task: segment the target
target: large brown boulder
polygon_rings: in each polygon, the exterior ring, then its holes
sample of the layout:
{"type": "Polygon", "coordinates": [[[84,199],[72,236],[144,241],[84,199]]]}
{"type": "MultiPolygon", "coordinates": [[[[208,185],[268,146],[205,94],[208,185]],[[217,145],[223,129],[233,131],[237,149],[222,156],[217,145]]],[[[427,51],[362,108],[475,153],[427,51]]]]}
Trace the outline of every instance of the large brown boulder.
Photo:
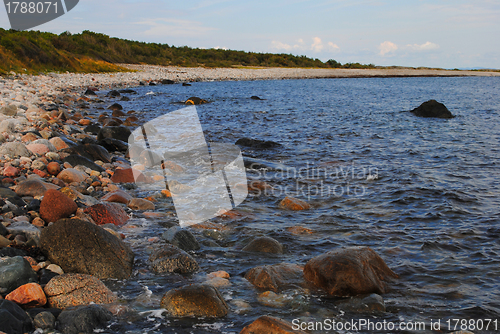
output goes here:
{"type": "Polygon", "coordinates": [[[98,226],[86,221],[75,219],[62,219],[43,229],[40,237],[41,243],[40,247],[51,262],[57,264],[67,273],[80,273],[92,275],[102,279],[109,278],[125,279],[131,276],[134,257],[134,255],[128,245],[110,233],[98,226]]]}
{"type": "Polygon", "coordinates": [[[291,323],[282,319],[268,316],[261,316],[249,325],[244,328],[239,334],[305,334],[305,332],[297,328],[291,323]]]}
{"type": "Polygon", "coordinates": [[[353,295],[374,293],[381,294],[386,292],[387,287],[386,282],[398,277],[374,251],[368,247],[348,247],[341,249],[337,249],[315,257],[307,262],[304,268],[304,278],[315,286],[324,290],[331,296],[353,296],[353,295]]]}
{"type": "Polygon", "coordinates": [[[161,307],[166,309],[173,317],[197,317],[216,318],[226,316],[228,312],[228,307],[219,291],[213,286],[201,284],[192,284],[179,288],[168,291],[163,297],[161,301],[161,307]]]}
{"type": "Polygon", "coordinates": [[[64,309],[68,307],[82,305],[87,305],[91,303],[100,304],[109,304],[117,301],[117,297],[99,279],[93,276],[81,274],[65,274],[56,276],[49,281],[44,288],[45,295],[47,296],[49,307],[64,309]]]}
{"type": "Polygon", "coordinates": [[[295,264],[285,263],[279,263],[281,264],[257,266],[251,269],[246,273],[245,278],[255,286],[260,289],[270,290],[277,292],[287,288],[303,286],[304,282],[303,273],[303,268],[295,264]]]}

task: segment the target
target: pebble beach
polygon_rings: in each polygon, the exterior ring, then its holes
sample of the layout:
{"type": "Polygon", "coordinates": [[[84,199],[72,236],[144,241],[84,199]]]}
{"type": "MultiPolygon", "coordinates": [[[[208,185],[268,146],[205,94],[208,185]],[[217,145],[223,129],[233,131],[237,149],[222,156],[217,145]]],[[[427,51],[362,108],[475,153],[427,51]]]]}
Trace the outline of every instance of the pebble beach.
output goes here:
{"type": "MultiPolygon", "coordinates": [[[[34,75],[12,73],[0,80],[0,333],[53,332],[69,333],[90,332],[114,318],[133,312],[102,281],[108,279],[128,279],[134,270],[134,253],[128,244],[123,229],[132,212],[141,212],[145,217],[160,218],[164,216],[155,211],[155,201],[172,196],[168,189],[148,198],[136,198],[127,185],[139,179],[127,162],[127,139],[131,131],[144,122],[133,113],[121,109],[120,101],[137,86],[171,84],[207,81],[382,77],[500,76],[500,72],[417,69],[306,69],[281,68],[185,68],[124,64],[131,72],[100,74],[53,73],[34,75]],[[88,109],[99,110],[100,115],[89,113],[88,109]]],[[[289,285],[320,289],[329,295],[371,295],[354,303],[367,304],[372,308],[382,307],[379,297],[397,276],[374,251],[367,247],[353,247],[343,251],[326,253],[310,260],[305,267],[290,264],[256,267],[244,277],[255,286],[267,290],[270,303],[276,302],[276,292],[289,285]],[[352,287],[330,284],[331,273],[324,273],[323,263],[338,263],[345,259],[368,267],[369,275],[379,279],[356,277],[352,287]]],[[[228,272],[222,271],[207,273],[206,284],[192,284],[166,292],[160,303],[171,315],[216,318],[225,316],[231,309],[217,289],[231,280],[228,272]],[[194,296],[199,305],[195,306],[186,302],[186,296],[194,296]]],[[[173,273],[190,274],[200,270],[197,261],[189,252],[200,248],[195,238],[187,229],[169,225],[168,241],[150,256],[151,270],[158,274],[173,273]]],[[[285,320],[264,315],[243,329],[240,333],[302,333],[285,320]]],[[[282,245],[272,238],[261,237],[254,240],[242,250],[250,252],[283,253],[282,245]]],[[[311,205],[298,199],[286,197],[280,204],[282,208],[293,211],[308,210],[311,205]]],[[[263,181],[254,180],[248,191],[264,191],[270,186],[263,181]]],[[[344,274],[355,277],[355,269],[344,274]]],[[[207,221],[205,229],[216,226],[207,221]]],[[[144,183],[153,176],[144,175],[144,183]]],[[[152,243],[159,242],[159,238],[151,238],[152,243]]],[[[298,229],[297,234],[310,232],[298,229]]]]}

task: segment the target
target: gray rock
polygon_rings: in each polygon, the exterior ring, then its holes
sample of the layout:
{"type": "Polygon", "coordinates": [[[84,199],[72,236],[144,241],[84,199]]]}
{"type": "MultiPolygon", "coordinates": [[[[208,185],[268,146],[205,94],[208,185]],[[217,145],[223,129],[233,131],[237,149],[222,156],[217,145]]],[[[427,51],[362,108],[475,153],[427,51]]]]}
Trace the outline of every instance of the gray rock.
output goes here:
{"type": "Polygon", "coordinates": [[[38,139],[34,141],[31,143],[36,144],[42,144],[47,146],[51,152],[56,152],[57,150],[52,143],[48,142],[50,141],[46,139],[38,139]]]}
{"type": "Polygon", "coordinates": [[[0,293],[7,294],[14,290],[20,286],[29,283],[37,282],[38,278],[36,274],[27,260],[19,256],[11,257],[0,258],[0,293]]]}
{"type": "Polygon", "coordinates": [[[20,221],[22,222],[15,222],[10,225],[7,229],[8,229],[9,233],[15,236],[20,234],[25,236],[29,243],[30,238],[34,241],[37,246],[40,245],[40,239],[41,231],[35,226],[27,222],[26,222],[20,221]]]}
{"type": "Polygon", "coordinates": [[[270,237],[257,237],[244,247],[242,250],[248,252],[258,252],[278,254],[283,254],[283,248],[281,244],[276,240],[270,237]]]}
{"type": "Polygon", "coordinates": [[[15,131],[15,122],[14,122],[11,120],[5,120],[0,123],[0,133],[7,132],[7,133],[11,133],[15,131]]]}
{"type": "Polygon", "coordinates": [[[26,204],[23,199],[19,196],[12,190],[8,188],[6,188],[0,187],[0,198],[7,200],[13,204],[17,206],[25,206],[26,204]]]}
{"type": "Polygon", "coordinates": [[[33,154],[26,147],[23,143],[19,142],[9,142],[2,144],[0,147],[0,154],[14,156],[29,157],[33,154]]]}
{"type": "Polygon", "coordinates": [[[57,329],[65,334],[93,333],[95,329],[111,320],[113,317],[112,313],[100,305],[90,305],[86,306],[80,306],[73,308],[69,308],[65,310],[59,315],[57,329]]]}
{"type": "Polygon", "coordinates": [[[64,158],[63,162],[67,162],[73,166],[81,165],[89,168],[93,170],[101,172],[105,171],[105,169],[98,165],[88,158],[84,156],[73,154],[64,158]]]}
{"type": "Polygon", "coordinates": [[[152,268],[154,272],[159,273],[174,273],[187,274],[195,272],[199,269],[198,263],[196,261],[193,257],[175,246],[167,244],[152,253],[149,260],[152,264],[152,268]]]}
{"type": "Polygon", "coordinates": [[[11,301],[7,300],[0,300],[0,331],[5,333],[12,334],[21,334],[29,332],[32,328],[32,323],[31,319],[27,313],[19,306],[15,303],[11,301]]]}
{"type": "Polygon", "coordinates": [[[128,142],[129,137],[131,134],[131,130],[124,126],[106,126],[101,129],[98,134],[97,139],[99,141],[104,139],[105,138],[112,138],[120,140],[126,142],[128,142]]]}
{"type": "Polygon", "coordinates": [[[133,253],[128,245],[100,227],[89,222],[77,219],[61,219],[42,230],[40,247],[47,255],[50,261],[59,265],[66,273],[80,273],[92,275],[102,279],[107,278],[113,278],[122,279],[127,278],[131,275],[134,257],[133,253]]]}
{"type": "Polygon", "coordinates": [[[17,106],[13,105],[14,104],[10,104],[1,108],[0,109],[0,113],[1,113],[8,116],[14,116],[16,115],[18,110],[17,106]]]}
{"type": "Polygon", "coordinates": [[[39,312],[35,317],[33,321],[34,322],[35,328],[39,328],[43,330],[48,329],[54,329],[56,317],[51,313],[49,312],[39,312]]]}
{"type": "Polygon", "coordinates": [[[5,236],[8,234],[7,228],[0,222],[0,235],[5,236]]]}
{"type": "Polygon", "coordinates": [[[183,229],[178,226],[170,227],[166,232],[163,233],[162,238],[171,244],[176,246],[181,249],[185,251],[197,250],[200,249],[200,245],[197,240],[189,230],[183,229]]]}

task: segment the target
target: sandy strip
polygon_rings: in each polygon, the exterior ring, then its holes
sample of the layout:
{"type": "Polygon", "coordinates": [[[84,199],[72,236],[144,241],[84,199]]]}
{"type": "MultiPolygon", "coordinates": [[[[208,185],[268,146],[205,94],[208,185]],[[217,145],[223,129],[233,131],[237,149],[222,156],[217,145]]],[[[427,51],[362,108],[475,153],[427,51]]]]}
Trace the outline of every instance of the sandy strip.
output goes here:
{"type": "Polygon", "coordinates": [[[63,93],[83,93],[82,89],[86,87],[95,87],[101,89],[109,89],[121,87],[131,87],[138,86],[140,82],[158,81],[164,79],[169,79],[178,82],[202,81],[238,80],[304,79],[309,78],[396,77],[464,76],[500,76],[500,72],[476,71],[435,70],[421,69],[315,69],[291,68],[188,68],[168,66],[140,65],[121,65],[136,71],[132,72],[97,74],[85,74],[65,73],[61,74],[51,73],[47,75],[20,75],[4,78],[0,77],[0,106],[12,103],[37,103],[51,96],[57,96],[63,93]]]}

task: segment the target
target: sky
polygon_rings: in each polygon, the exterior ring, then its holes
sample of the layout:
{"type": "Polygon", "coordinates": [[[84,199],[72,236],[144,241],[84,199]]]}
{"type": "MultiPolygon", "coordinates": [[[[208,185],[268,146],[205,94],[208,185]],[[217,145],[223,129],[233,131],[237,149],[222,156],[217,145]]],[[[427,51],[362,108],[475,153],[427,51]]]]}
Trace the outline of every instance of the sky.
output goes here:
{"type": "MultiPolygon", "coordinates": [[[[76,7],[61,17],[32,29],[60,34],[65,31],[77,33],[87,30],[125,39],[201,48],[222,48],[258,52],[284,53],[318,58],[324,61],[334,59],[342,63],[359,62],[364,64],[451,68],[500,68],[500,0],[476,0],[472,1],[454,0],[402,0],[396,1],[372,0],[270,0],[266,1],[200,0],[179,1],[157,0],[81,0],[76,7]]],[[[5,9],[0,9],[0,28],[9,29],[10,25],[5,9]]]]}

